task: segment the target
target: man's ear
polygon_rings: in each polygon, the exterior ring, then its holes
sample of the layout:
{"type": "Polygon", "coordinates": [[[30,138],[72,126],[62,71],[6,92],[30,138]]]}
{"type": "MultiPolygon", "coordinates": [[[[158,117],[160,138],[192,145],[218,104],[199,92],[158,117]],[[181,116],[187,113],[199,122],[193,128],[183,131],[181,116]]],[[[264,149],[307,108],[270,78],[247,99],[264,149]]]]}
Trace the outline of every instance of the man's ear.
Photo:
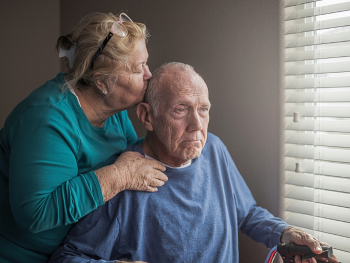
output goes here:
{"type": "Polygon", "coordinates": [[[149,104],[144,102],[137,104],[137,106],[136,113],[138,118],[141,123],[146,129],[148,131],[153,131],[153,117],[152,110],[149,104]]]}

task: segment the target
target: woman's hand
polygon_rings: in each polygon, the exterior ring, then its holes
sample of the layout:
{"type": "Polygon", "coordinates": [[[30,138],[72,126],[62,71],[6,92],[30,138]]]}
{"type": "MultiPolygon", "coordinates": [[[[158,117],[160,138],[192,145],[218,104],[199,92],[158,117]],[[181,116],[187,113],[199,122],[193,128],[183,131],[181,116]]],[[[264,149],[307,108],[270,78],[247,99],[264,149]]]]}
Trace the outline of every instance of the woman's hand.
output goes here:
{"type": "Polygon", "coordinates": [[[119,158],[111,165],[103,167],[95,171],[101,186],[102,191],[105,202],[114,197],[115,195],[124,190],[130,190],[143,191],[156,192],[158,187],[162,186],[169,178],[162,172],[166,170],[166,167],[155,160],[147,159],[139,153],[135,152],[125,152],[119,156],[119,158]]]}
{"type": "Polygon", "coordinates": [[[163,186],[166,181],[168,180],[167,176],[163,173],[166,169],[164,165],[155,160],[147,159],[144,156],[137,152],[126,152],[119,156],[119,157],[114,163],[118,171],[120,176],[124,177],[125,182],[124,180],[123,184],[124,186],[123,190],[128,190],[145,191],[154,192],[158,190],[157,187],[163,186]]]}

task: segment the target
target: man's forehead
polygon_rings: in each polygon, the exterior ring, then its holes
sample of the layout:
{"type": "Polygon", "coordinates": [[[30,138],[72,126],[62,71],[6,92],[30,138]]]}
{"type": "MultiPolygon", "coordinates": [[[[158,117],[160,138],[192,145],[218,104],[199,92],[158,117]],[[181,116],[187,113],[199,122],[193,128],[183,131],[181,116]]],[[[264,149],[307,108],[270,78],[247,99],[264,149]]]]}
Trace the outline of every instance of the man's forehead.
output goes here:
{"type": "Polygon", "coordinates": [[[203,105],[210,105],[208,94],[208,89],[204,81],[196,72],[188,70],[181,70],[172,68],[163,74],[161,81],[160,89],[158,89],[159,98],[161,99],[160,106],[166,108],[171,108],[177,104],[188,104],[199,103],[203,105]]]}
{"type": "Polygon", "coordinates": [[[163,86],[171,92],[174,93],[180,93],[207,94],[208,92],[207,86],[203,79],[196,73],[194,72],[178,72],[174,71],[176,72],[170,72],[170,74],[166,74],[164,79],[163,86]]]}
{"type": "Polygon", "coordinates": [[[164,101],[168,104],[165,106],[169,107],[173,106],[175,104],[190,104],[195,103],[206,104],[210,104],[208,95],[208,91],[206,85],[172,85],[172,86],[167,94],[166,98],[164,101]]]}

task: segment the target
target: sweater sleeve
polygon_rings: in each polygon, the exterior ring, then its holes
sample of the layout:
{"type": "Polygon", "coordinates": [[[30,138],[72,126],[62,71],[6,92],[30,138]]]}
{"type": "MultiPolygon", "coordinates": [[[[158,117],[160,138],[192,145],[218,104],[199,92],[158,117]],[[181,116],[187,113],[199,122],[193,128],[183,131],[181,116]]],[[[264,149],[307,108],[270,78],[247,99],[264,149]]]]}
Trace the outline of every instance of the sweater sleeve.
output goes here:
{"type": "Polygon", "coordinates": [[[228,171],[230,171],[233,186],[235,190],[235,197],[239,227],[243,233],[257,242],[262,243],[269,248],[271,248],[280,242],[280,237],[283,231],[288,225],[281,219],[272,215],[269,211],[261,207],[257,206],[255,201],[249,189],[233,161],[228,151],[225,146],[225,158],[227,162],[228,171]]]}
{"type": "Polygon", "coordinates": [[[121,111],[122,116],[124,129],[125,133],[125,137],[127,138],[127,144],[128,146],[136,144],[137,140],[137,135],[130,119],[129,119],[127,111],[123,111],[122,113],[121,111]]]}
{"type": "Polygon", "coordinates": [[[74,141],[77,136],[69,116],[63,112],[55,109],[44,109],[40,106],[33,106],[21,115],[11,129],[10,143],[11,149],[9,168],[10,177],[9,183],[11,206],[16,221],[21,228],[35,233],[76,222],[82,217],[104,203],[100,186],[95,173],[91,171],[82,174],[78,174],[76,155],[79,147],[79,141],[74,141]]]}
{"type": "Polygon", "coordinates": [[[113,249],[119,245],[119,224],[115,214],[117,209],[111,204],[111,200],[90,213],[73,226],[63,243],[54,253],[51,257],[49,263],[114,263],[116,260],[107,259],[113,255],[113,249]]]}

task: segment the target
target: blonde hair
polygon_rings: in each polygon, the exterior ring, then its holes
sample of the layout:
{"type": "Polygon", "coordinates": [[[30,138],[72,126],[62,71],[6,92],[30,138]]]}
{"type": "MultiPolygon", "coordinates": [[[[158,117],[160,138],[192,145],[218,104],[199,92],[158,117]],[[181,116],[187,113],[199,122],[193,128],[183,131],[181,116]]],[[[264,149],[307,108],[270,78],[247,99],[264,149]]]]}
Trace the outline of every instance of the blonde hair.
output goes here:
{"type": "Polygon", "coordinates": [[[128,29],[128,34],[125,38],[114,34],[94,63],[94,67],[91,69],[91,61],[96,52],[108,34],[113,23],[119,20],[119,17],[111,13],[93,13],[84,17],[73,30],[70,34],[61,37],[57,40],[56,49],[59,50],[60,48],[68,50],[76,45],[74,60],[74,66],[70,68],[66,77],[68,85],[74,88],[78,83],[84,85],[93,85],[97,81],[103,81],[107,84],[115,78],[116,70],[123,65],[129,69],[128,62],[129,58],[137,48],[137,41],[142,40],[146,41],[149,35],[145,25],[141,23],[124,22],[123,25],[128,29]],[[100,73],[95,76],[96,71],[100,73]]]}

